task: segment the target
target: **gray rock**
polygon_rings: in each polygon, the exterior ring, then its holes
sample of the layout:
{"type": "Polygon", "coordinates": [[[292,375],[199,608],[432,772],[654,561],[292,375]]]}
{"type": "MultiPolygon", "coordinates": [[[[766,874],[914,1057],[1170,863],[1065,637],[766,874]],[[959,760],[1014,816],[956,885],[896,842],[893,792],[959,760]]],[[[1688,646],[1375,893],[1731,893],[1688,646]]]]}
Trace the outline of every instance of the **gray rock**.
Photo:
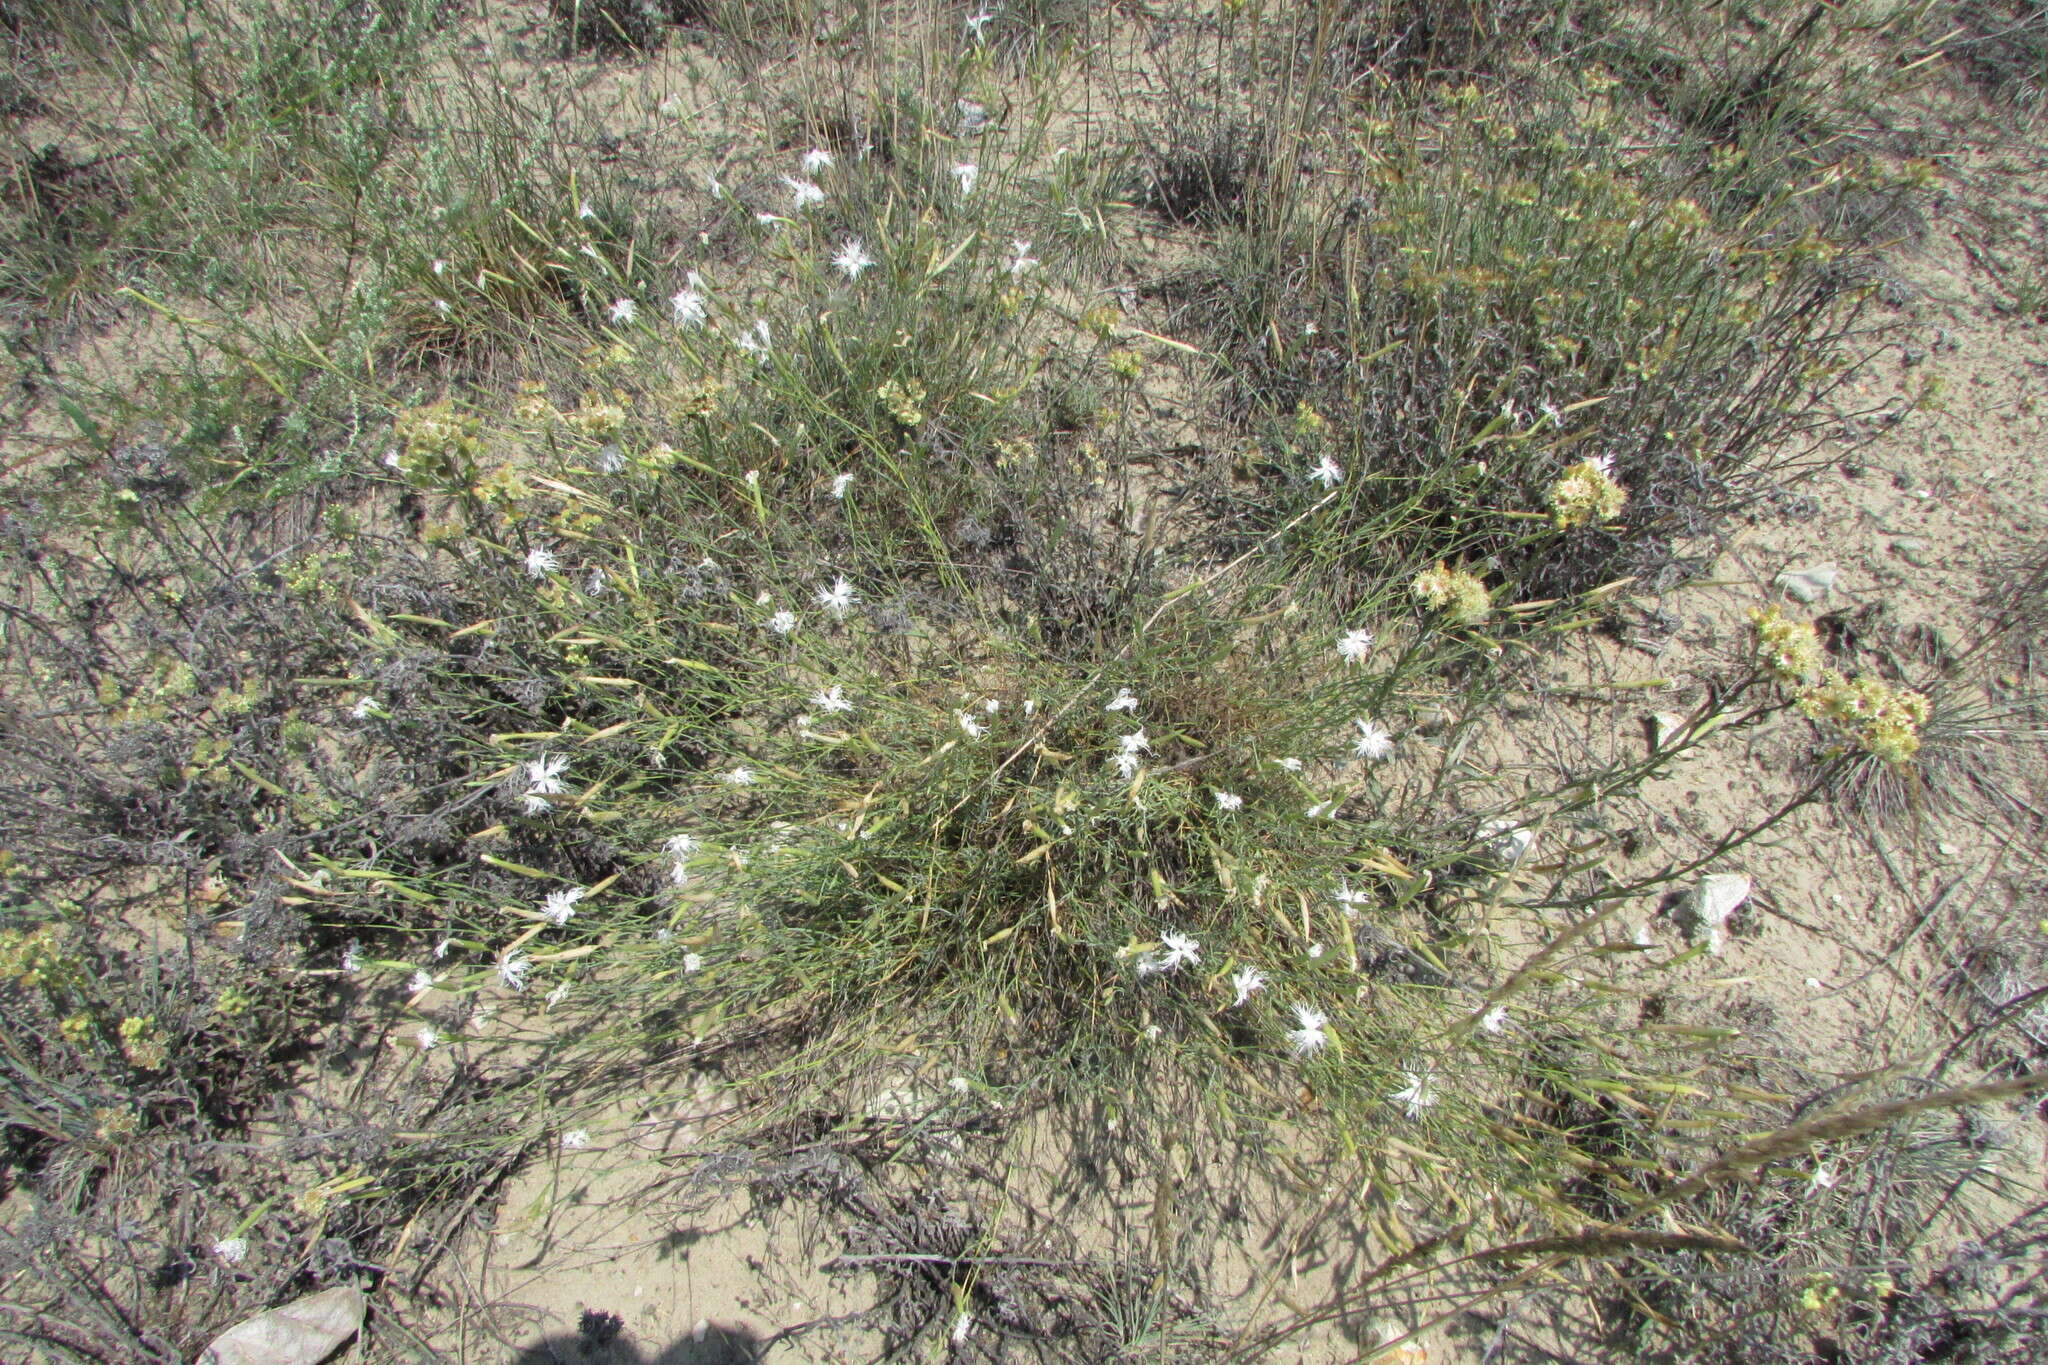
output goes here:
{"type": "Polygon", "coordinates": [[[1839,574],[1837,566],[1832,562],[1801,568],[1789,569],[1779,574],[1775,581],[1777,586],[1802,603],[1811,603],[1826,595],[1835,587],[1839,574]]]}

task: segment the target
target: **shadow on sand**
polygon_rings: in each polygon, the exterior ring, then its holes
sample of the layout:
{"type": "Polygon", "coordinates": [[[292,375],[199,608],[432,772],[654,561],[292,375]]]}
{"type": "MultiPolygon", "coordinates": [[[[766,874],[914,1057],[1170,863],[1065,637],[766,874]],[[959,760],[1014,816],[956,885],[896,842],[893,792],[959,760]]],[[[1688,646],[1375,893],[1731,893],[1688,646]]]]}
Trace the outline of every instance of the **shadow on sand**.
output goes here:
{"type": "Polygon", "coordinates": [[[651,1356],[623,1334],[623,1321],[614,1314],[586,1311],[576,1332],[553,1335],[521,1350],[512,1359],[512,1365],[752,1365],[766,1359],[767,1343],[746,1327],[709,1325],[700,1338],[694,1333],[685,1335],[651,1356]]]}

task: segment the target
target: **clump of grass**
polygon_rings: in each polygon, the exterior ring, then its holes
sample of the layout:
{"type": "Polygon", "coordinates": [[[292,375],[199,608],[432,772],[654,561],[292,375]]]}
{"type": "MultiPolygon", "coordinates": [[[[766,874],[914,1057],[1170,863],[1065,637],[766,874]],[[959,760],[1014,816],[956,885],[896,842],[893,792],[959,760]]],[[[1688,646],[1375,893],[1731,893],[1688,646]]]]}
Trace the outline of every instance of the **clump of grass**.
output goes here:
{"type": "Polygon", "coordinates": [[[964,46],[969,54],[990,53],[1006,65],[1021,66],[1054,60],[1073,47],[1088,43],[1098,24],[1096,12],[1100,7],[1083,0],[1005,0],[1005,4],[977,2],[956,6],[964,46]]]}
{"type": "Polygon", "coordinates": [[[673,18],[668,0],[550,0],[550,8],[561,31],[565,48],[570,52],[592,50],[611,52],[647,51],[660,47],[666,36],[667,27],[673,18]]]}
{"type": "Polygon", "coordinates": [[[1538,6],[1513,0],[1362,0],[1334,7],[1330,30],[1320,35],[1332,67],[1359,82],[1374,76],[1413,81],[1505,73],[1512,69],[1518,45],[1528,48],[1572,34],[1578,24],[1601,19],[1601,5],[1538,6]]]}
{"type": "Polygon", "coordinates": [[[2035,1246],[2047,1231],[1987,1143],[1981,1109],[1929,1114],[1941,1101],[1926,1083],[1906,1088],[1913,1098],[1864,1105],[1837,1118],[1810,1119],[1801,1127],[1848,1129],[1863,1115],[1865,1132],[1772,1159],[1754,1190],[1724,1190],[1719,1217],[1748,1253],[1710,1274],[1677,1257],[1643,1256],[1624,1271],[1632,1282],[1627,1344],[1645,1352],[1708,1340],[1721,1343],[1701,1358],[1735,1361],[1786,1354],[1815,1339],[1830,1343],[1852,1359],[1886,1359],[1924,1351],[1945,1339],[1967,1359],[1993,1360],[2023,1337],[2039,1290],[2018,1263],[1989,1252],[2035,1246]],[[1969,1240],[1953,1250],[1934,1251],[1959,1222],[1972,1228],[1969,1240]]]}
{"type": "Polygon", "coordinates": [[[1955,26],[1942,36],[1941,51],[1962,70],[1973,84],[2002,97],[2028,104],[2037,103],[2048,84],[2048,12],[2029,0],[1967,0],[1950,8],[1947,17],[1955,26]]]}
{"type": "Polygon", "coordinates": [[[211,8],[201,21],[154,5],[34,7],[44,24],[33,64],[15,68],[66,139],[18,177],[20,217],[6,285],[24,320],[43,328],[52,318],[103,324],[134,302],[127,289],[157,297],[183,289],[227,312],[275,310],[289,291],[336,270],[347,277],[363,232],[364,190],[401,135],[394,92],[446,18],[442,5],[426,0],[361,9],[341,6],[308,23],[295,9],[254,1],[211,8]],[[104,96],[116,88],[132,103],[113,113],[104,96]]]}
{"type": "MultiPolygon", "coordinates": [[[[1342,607],[1241,561],[1171,595],[1139,599],[1134,617],[1070,658],[1002,630],[1005,589],[966,582],[920,512],[974,467],[905,459],[863,431],[916,435],[957,400],[877,385],[873,407],[834,400],[850,444],[807,477],[781,452],[855,352],[815,324],[724,373],[732,411],[753,412],[763,460],[669,425],[659,400],[454,418],[446,408],[408,416],[400,472],[439,502],[430,543],[466,600],[371,620],[353,692],[369,701],[365,734],[437,734],[466,794],[420,805],[415,815],[477,860],[424,874],[412,847],[365,847],[329,862],[422,907],[387,928],[379,971],[438,976],[427,1027],[447,1036],[486,1003],[586,1020],[577,1043],[717,1069],[735,1098],[734,1143],[833,1112],[875,1068],[877,1040],[912,1035],[950,1067],[1017,1095],[1148,1108],[1139,1096],[1200,1076],[1218,1124],[1231,1112],[1320,1117],[1345,1142],[1389,1125],[1508,1199],[1500,1153],[1514,1151],[1532,1212],[1578,1207],[1577,1163],[1601,1125],[1542,1117],[1472,1126],[1521,1086],[1597,1107],[1623,1018],[1552,992],[1602,948],[1587,936],[1625,899],[1677,874],[1605,890],[1563,851],[1539,903],[1506,896],[1502,833],[1634,780],[1622,772],[1523,798],[1503,826],[1480,828],[1501,795],[1409,730],[1413,696],[1464,688],[1455,710],[1483,717],[1491,646],[1456,593],[1416,606],[1405,575],[1342,607]],[[1491,915],[1531,916],[1537,904],[1575,907],[1576,923],[1513,967],[1491,915]],[[493,473],[471,458],[535,419],[548,425],[547,463],[493,473]],[[416,652],[430,657],[430,684],[401,706],[367,681],[380,660],[416,652]],[[1560,1040],[1536,1057],[1500,1048],[1538,1026],[1560,1040]],[[1298,1083],[1316,1096],[1310,1112],[1279,1101],[1298,1083]]],[[[1628,1047],[1633,1067],[1666,1065],[1657,1048],[1628,1047]]]]}
{"type": "Polygon", "coordinates": [[[1605,579],[1657,571],[1674,545],[1757,495],[1822,416],[1813,401],[1852,367],[1858,299],[1835,263],[1845,248],[1812,229],[1783,233],[1767,211],[1727,209],[1697,183],[1671,180],[1619,151],[1611,123],[1534,108],[1486,112],[1475,89],[1453,99],[1441,137],[1459,151],[1418,160],[1397,136],[1369,154],[1347,199],[1302,200],[1296,211],[1258,214],[1255,227],[1221,236],[1208,263],[1168,282],[1182,318],[1221,350],[1244,419],[1262,438],[1252,469],[1275,516],[1292,514],[1330,486],[1320,469],[1349,473],[1331,520],[1354,531],[1312,537],[1326,572],[1383,553],[1378,517],[1392,500],[1416,500],[1415,535],[1468,546],[1531,596],[1583,590],[1605,579]],[[1528,524],[1557,508],[1554,490],[1588,456],[1623,495],[1614,517],[1562,517],[1547,538],[1528,524]]]}
{"type": "Polygon", "coordinates": [[[1995,812],[2010,818],[2031,813],[2025,790],[2015,782],[2025,756],[2043,736],[2037,719],[2022,710],[1989,702],[1966,686],[1931,687],[1926,695],[1926,717],[1913,728],[1917,742],[1907,762],[1865,750],[1841,769],[1839,795],[1847,806],[1885,825],[1906,819],[1950,817],[1967,812],[1995,812]]]}
{"type": "Polygon", "coordinates": [[[1161,143],[1149,149],[1138,174],[1137,202],[1172,223],[1211,226],[1244,221],[1256,211],[1269,169],[1264,135],[1248,125],[1200,120],[1189,123],[1177,122],[1163,132],[1161,143]]]}
{"type": "Polygon", "coordinates": [[[96,257],[112,240],[127,199],[111,167],[101,160],[79,162],[59,144],[51,143],[8,167],[6,202],[10,212],[6,273],[0,276],[0,295],[16,306],[33,305],[42,324],[64,317],[79,294],[74,283],[94,271],[96,257]],[[55,317],[41,310],[47,304],[55,305],[55,317]]]}

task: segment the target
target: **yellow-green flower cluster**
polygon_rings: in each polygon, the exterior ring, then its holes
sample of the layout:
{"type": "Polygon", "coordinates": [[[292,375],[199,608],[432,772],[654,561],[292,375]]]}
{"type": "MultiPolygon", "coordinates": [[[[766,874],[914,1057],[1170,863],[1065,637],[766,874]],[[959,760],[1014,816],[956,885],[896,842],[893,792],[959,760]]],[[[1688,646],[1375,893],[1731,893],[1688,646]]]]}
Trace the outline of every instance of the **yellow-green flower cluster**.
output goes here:
{"type": "Polygon", "coordinates": [[[905,381],[888,380],[877,389],[877,396],[895,420],[907,428],[914,428],[923,422],[925,415],[920,406],[926,395],[926,388],[916,378],[905,381]]]}
{"type": "Polygon", "coordinates": [[[1890,764],[1905,764],[1917,753],[1921,742],[1920,732],[1930,717],[1930,704],[1925,695],[1866,676],[1852,679],[1831,668],[1819,683],[1804,691],[1797,702],[1802,712],[1812,718],[1828,722],[1863,749],[1890,764]]]}
{"type": "Polygon", "coordinates": [[[1440,612],[1454,624],[1472,624],[1483,620],[1490,614],[1490,597],[1485,585],[1479,577],[1463,569],[1451,569],[1441,560],[1435,567],[1418,574],[1411,584],[1411,594],[1432,610],[1440,612]]]}
{"type": "Polygon", "coordinates": [[[1122,315],[1116,308],[1105,305],[1088,310],[1081,316],[1081,325],[1102,340],[1108,340],[1122,322],[1122,315]]]}
{"type": "Polygon", "coordinates": [[[404,410],[397,414],[393,430],[404,445],[395,466],[409,481],[426,482],[466,476],[481,448],[476,417],[456,412],[450,400],[441,401],[404,410]]]}
{"type": "Polygon", "coordinates": [[[14,980],[23,985],[50,990],[69,989],[78,984],[84,973],[79,959],[63,951],[55,927],[46,925],[32,932],[19,930],[0,931],[0,979],[14,980]]]}
{"type": "Polygon", "coordinates": [[[716,414],[722,385],[716,379],[706,379],[679,387],[674,396],[674,409],[678,417],[688,419],[706,419],[716,414]]]}
{"type": "Polygon", "coordinates": [[[1549,489],[1548,498],[1558,529],[1610,521],[1619,515],[1626,500],[1626,492],[1597,461],[1588,459],[1571,466],[1549,489]]]}
{"type": "Polygon", "coordinates": [[[519,420],[529,422],[540,422],[552,414],[553,408],[547,397],[545,384],[537,379],[521,380],[517,387],[517,396],[512,408],[513,416],[519,420]]]}
{"type": "Polygon", "coordinates": [[[93,1116],[96,1124],[95,1135],[103,1142],[115,1142],[135,1134],[140,1130],[140,1122],[134,1111],[126,1108],[104,1106],[93,1109],[93,1116]]]}
{"type": "Polygon", "coordinates": [[[592,439],[605,440],[615,436],[625,427],[626,413],[619,404],[587,400],[577,411],[564,414],[561,420],[569,429],[592,439]]]}
{"type": "Polygon", "coordinates": [[[119,1027],[119,1033],[122,1051],[130,1063],[142,1071],[160,1071],[167,1064],[169,1038],[153,1016],[141,1017],[131,1016],[123,1019],[119,1027]]]}
{"type": "Polygon", "coordinates": [[[395,420],[396,433],[405,442],[409,453],[442,454],[456,451],[475,437],[478,422],[473,416],[455,413],[452,402],[445,400],[400,411],[395,420]]]}
{"type": "Polygon", "coordinates": [[[1752,612],[1751,618],[1757,632],[1759,653],[1765,666],[1780,682],[1792,685],[1803,685],[1821,673],[1825,666],[1825,655],[1813,623],[1786,618],[1776,605],[1752,612]]]}

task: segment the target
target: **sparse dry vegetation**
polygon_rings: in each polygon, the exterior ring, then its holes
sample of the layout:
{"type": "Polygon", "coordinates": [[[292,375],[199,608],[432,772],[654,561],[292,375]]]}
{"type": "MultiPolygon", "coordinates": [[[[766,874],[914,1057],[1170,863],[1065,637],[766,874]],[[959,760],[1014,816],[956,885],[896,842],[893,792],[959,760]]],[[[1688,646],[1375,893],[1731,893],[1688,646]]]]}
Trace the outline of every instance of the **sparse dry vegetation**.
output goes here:
{"type": "MultiPolygon", "coordinates": [[[[367,1290],[359,1360],[721,1359],[2023,1361],[2043,1344],[2044,943],[2038,640],[2048,528],[1975,466],[1909,445],[1978,402],[1945,387],[1911,306],[1923,258],[1949,240],[2010,346],[2037,357],[2039,167],[1979,205],[1985,162],[2033,157],[2038,15],[2025,5],[1351,3],[750,5],[659,0],[0,2],[7,473],[0,529],[0,1358],[60,1362],[188,1361],[230,1324],[327,1286],[367,1290]],[[663,1308],[560,1287],[650,1215],[663,1308]],[[1820,549],[1873,526],[1922,588],[1860,598],[1820,549]],[[1921,524],[1966,510],[1999,538],[1952,567],[1921,524]],[[801,1227],[802,1249],[733,1250],[752,1227],[801,1227]],[[1978,255],[1952,219],[2026,224],[1978,255]],[[512,1247],[554,1307],[522,1318],[512,1247]]],[[[1982,409],[2029,420],[2037,399],[1984,372],[1982,409]]]]}

